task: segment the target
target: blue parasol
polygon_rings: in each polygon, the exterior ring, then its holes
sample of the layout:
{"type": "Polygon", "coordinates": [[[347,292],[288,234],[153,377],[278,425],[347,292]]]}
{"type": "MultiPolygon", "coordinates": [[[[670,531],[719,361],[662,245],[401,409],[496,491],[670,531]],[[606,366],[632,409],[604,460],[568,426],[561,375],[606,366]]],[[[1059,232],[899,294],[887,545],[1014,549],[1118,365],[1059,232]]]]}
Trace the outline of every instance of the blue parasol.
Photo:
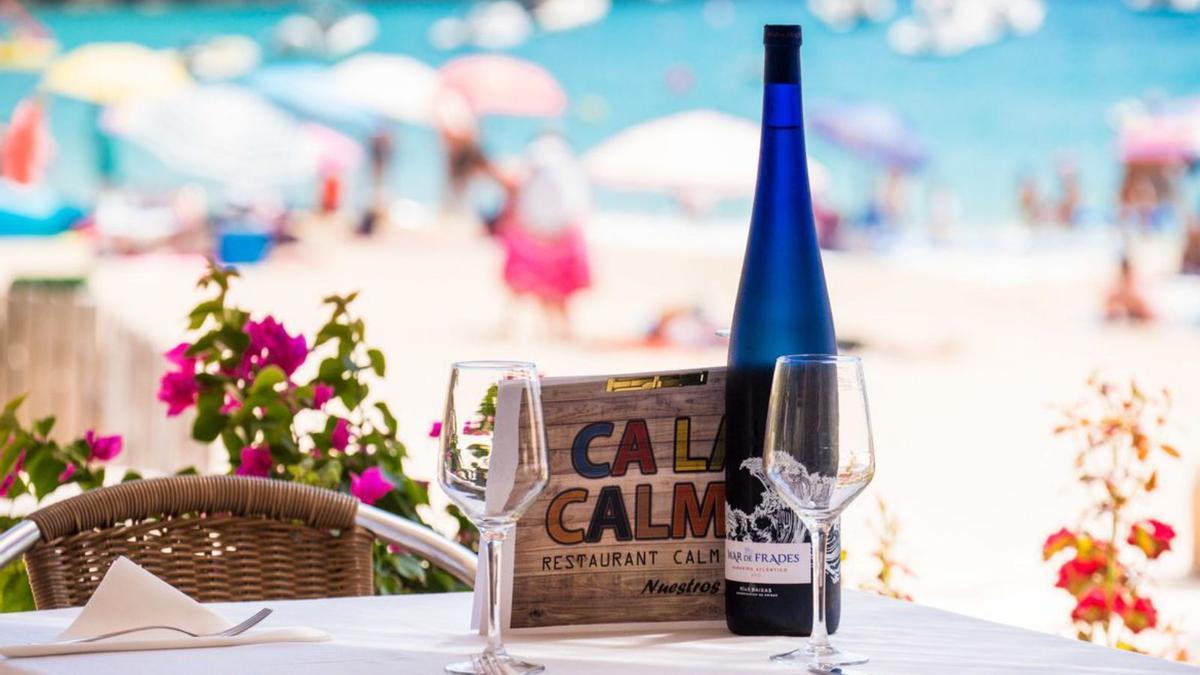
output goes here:
{"type": "Polygon", "coordinates": [[[835,102],[816,106],[809,117],[811,128],[818,134],[836,144],[864,158],[890,167],[908,170],[918,169],[928,158],[928,152],[923,141],[909,123],[895,111],[883,104],[835,102]]]}
{"type": "Polygon", "coordinates": [[[350,97],[339,95],[339,84],[327,67],[314,64],[288,64],[267,67],[245,77],[244,84],[295,115],[337,128],[353,135],[364,136],[378,129],[379,117],[365,108],[353,103],[350,97]]]}

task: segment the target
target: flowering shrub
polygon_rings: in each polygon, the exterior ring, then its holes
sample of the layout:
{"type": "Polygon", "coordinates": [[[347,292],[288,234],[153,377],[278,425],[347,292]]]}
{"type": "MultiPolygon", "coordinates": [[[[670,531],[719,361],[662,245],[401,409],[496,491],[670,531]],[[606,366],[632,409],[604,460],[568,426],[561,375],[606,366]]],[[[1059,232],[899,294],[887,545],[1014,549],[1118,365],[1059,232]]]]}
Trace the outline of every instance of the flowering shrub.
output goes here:
{"type": "MultiPolygon", "coordinates": [[[[1161,440],[1171,403],[1169,392],[1147,393],[1133,381],[1126,386],[1089,379],[1093,397],[1065,411],[1065,419],[1054,433],[1073,436],[1080,444],[1074,461],[1078,480],[1089,493],[1092,501],[1075,528],[1063,528],[1048,537],[1043,547],[1043,559],[1062,558],[1055,586],[1072,595],[1076,603],[1071,615],[1079,639],[1135,651],[1148,651],[1135,645],[1136,637],[1160,627],[1160,616],[1144,585],[1143,567],[1170,550],[1176,532],[1167,524],[1141,514],[1140,499],[1157,488],[1159,460],[1179,458],[1179,451],[1161,440]]],[[[1175,647],[1167,655],[1184,660],[1187,654],[1175,647]]]]}
{"type": "MultiPolygon", "coordinates": [[[[385,402],[368,403],[371,378],[386,375],[384,354],[364,343],[365,324],[349,311],[356,294],[325,298],[331,316],[310,342],[303,334],[292,334],[271,315],[255,321],[246,311],[226,304],[229,285],[237,272],[212,265],[199,284],[214,294],[194,308],[189,316],[190,342],[184,342],[165,354],[172,368],[161,380],[158,398],[166,404],[168,416],[195,409],[192,437],[204,442],[221,440],[233,471],[239,475],[295,481],[351,493],[361,501],[422,523],[416,507],[429,504],[426,484],[407,478],[402,464],[407,452],[399,439],[396,420],[385,402]],[[296,373],[308,362],[315,361],[315,376],[301,380],[296,373]]],[[[448,574],[407,553],[377,545],[375,560],[377,590],[388,594],[410,590],[447,590],[461,588],[448,574]]],[[[452,509],[464,532],[471,532],[468,522],[452,509]]]]}
{"type": "Polygon", "coordinates": [[[872,532],[878,539],[878,545],[870,554],[878,564],[878,571],[874,579],[869,582],[859,585],[861,589],[891,598],[912,601],[912,596],[900,588],[897,583],[900,578],[914,576],[910,568],[898,560],[895,553],[895,548],[899,533],[899,521],[888,509],[885,500],[878,498],[878,519],[872,523],[872,532]]]}
{"type": "MultiPolygon", "coordinates": [[[[103,485],[106,472],[104,463],[117,457],[122,449],[122,438],[118,436],[102,436],[89,429],[84,437],[61,445],[50,437],[56,418],[48,417],[34,421],[28,428],[22,425],[17,415],[25,397],[19,397],[9,402],[0,413],[0,497],[12,499],[29,494],[36,502],[40,502],[65,484],[74,483],[86,490],[103,485]]],[[[35,609],[22,562],[0,569],[0,611],[21,611],[35,609]]],[[[18,519],[6,516],[0,518],[0,532],[14,526],[18,519]]],[[[122,480],[139,477],[127,471],[122,480]]]]}

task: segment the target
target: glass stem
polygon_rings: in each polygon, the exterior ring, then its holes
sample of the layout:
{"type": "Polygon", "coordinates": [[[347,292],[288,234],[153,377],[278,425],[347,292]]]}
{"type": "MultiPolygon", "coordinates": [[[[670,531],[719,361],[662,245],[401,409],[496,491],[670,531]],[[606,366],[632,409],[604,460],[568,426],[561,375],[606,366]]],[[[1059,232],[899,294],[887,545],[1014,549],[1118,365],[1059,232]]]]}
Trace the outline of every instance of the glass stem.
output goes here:
{"type": "Polygon", "coordinates": [[[830,645],[826,622],[827,605],[826,600],[826,586],[825,559],[831,527],[831,521],[813,520],[804,524],[809,531],[812,550],[812,566],[813,618],[809,644],[815,650],[827,649],[830,645]]]}
{"type": "Polygon", "coordinates": [[[500,654],[504,653],[501,624],[502,620],[501,602],[500,597],[503,577],[502,570],[502,544],[508,534],[510,528],[485,529],[481,533],[488,564],[488,608],[487,651],[500,654]]]}

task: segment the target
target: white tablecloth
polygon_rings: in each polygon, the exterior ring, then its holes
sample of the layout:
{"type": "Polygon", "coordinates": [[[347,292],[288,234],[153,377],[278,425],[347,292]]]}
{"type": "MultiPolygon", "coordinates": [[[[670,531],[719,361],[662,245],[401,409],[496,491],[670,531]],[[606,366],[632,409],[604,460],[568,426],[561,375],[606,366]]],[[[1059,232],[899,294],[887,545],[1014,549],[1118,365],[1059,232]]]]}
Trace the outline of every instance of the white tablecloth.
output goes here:
{"type": "MultiPolygon", "coordinates": [[[[332,642],[252,645],[226,648],[98,654],[0,661],[0,672],[11,673],[222,675],[229,673],[327,673],[413,675],[441,673],[443,665],[479,650],[483,639],[467,630],[470,610],[469,594],[434,595],[213,605],[230,618],[240,620],[265,604],[276,610],[268,622],[271,626],[304,625],[325,630],[333,636],[332,642]]],[[[1029,673],[1194,674],[1200,671],[1190,667],[855,592],[845,592],[842,627],[834,640],[848,649],[871,656],[871,662],[852,671],[867,674],[944,675],[1029,673]]],[[[738,637],[716,628],[703,630],[561,635],[513,635],[507,640],[510,652],[547,664],[547,674],[584,675],[604,673],[663,675],[790,672],[767,661],[768,655],[795,647],[798,639],[738,637]]],[[[47,640],[67,625],[78,609],[0,615],[0,640],[3,644],[47,640]]]]}

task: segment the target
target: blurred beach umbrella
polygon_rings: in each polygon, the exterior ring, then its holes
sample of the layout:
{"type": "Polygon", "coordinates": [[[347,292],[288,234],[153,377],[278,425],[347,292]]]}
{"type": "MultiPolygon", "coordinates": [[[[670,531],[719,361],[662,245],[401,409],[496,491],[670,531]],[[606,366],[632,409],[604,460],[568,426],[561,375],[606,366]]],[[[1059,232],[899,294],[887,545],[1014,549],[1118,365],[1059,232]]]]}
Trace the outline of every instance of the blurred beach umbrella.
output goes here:
{"type": "MultiPolygon", "coordinates": [[[[753,195],[756,180],[760,131],[759,125],[746,119],[711,110],[693,110],[665,116],[630,127],[603,141],[584,156],[583,165],[587,174],[596,184],[610,189],[669,193],[689,203],[753,195]]],[[[829,182],[828,172],[818,163],[809,159],[810,180],[814,194],[826,190],[829,182]]]]}
{"type": "Polygon", "coordinates": [[[133,43],[91,43],[73,50],[50,64],[43,73],[41,88],[52,92],[98,104],[111,104],[142,97],[167,95],[191,85],[191,79],[177,55],[170,51],[158,51],[133,43]]]}
{"type": "Polygon", "coordinates": [[[313,179],[320,169],[353,165],[361,155],[361,149],[356,142],[330,129],[300,122],[250,90],[235,85],[216,84],[197,87],[166,98],[134,102],[109,109],[104,118],[105,127],[115,135],[145,149],[176,171],[231,187],[248,190],[282,187],[313,179]]]}
{"type": "Polygon", "coordinates": [[[432,118],[434,102],[441,85],[437,70],[421,61],[408,56],[376,53],[356,55],[332,68],[331,75],[337,92],[355,105],[392,119],[419,124],[428,124],[432,118]]]}
{"type": "Polygon", "coordinates": [[[533,7],[533,14],[540,28],[549,31],[569,30],[587,25],[599,21],[605,17],[611,9],[611,0],[543,0],[533,7]]]}
{"type": "Polygon", "coordinates": [[[1182,114],[1167,115],[1146,115],[1131,116],[1122,123],[1118,137],[1118,155],[1125,164],[1172,164],[1185,161],[1200,155],[1200,114],[1195,121],[1182,114]]]}
{"type": "Polygon", "coordinates": [[[815,106],[809,119],[811,126],[816,133],[836,144],[862,157],[890,167],[911,170],[917,169],[927,160],[928,154],[924,143],[913,128],[897,112],[886,106],[874,103],[852,103],[838,102],[815,106]]]}
{"type": "Polygon", "coordinates": [[[448,62],[440,70],[443,85],[463,97],[472,111],[478,115],[505,115],[529,117],[555,117],[566,110],[567,97],[557,80],[542,67],[529,61],[498,54],[461,56],[448,62]]]}
{"type": "MultiPolygon", "coordinates": [[[[245,78],[244,84],[257,91],[281,107],[298,116],[320,122],[354,134],[364,135],[373,131],[379,125],[376,115],[341,93],[337,80],[328,67],[312,64],[289,64],[268,67],[257,71],[245,78]]],[[[387,89],[393,86],[390,82],[382,81],[376,86],[387,89]]]]}

